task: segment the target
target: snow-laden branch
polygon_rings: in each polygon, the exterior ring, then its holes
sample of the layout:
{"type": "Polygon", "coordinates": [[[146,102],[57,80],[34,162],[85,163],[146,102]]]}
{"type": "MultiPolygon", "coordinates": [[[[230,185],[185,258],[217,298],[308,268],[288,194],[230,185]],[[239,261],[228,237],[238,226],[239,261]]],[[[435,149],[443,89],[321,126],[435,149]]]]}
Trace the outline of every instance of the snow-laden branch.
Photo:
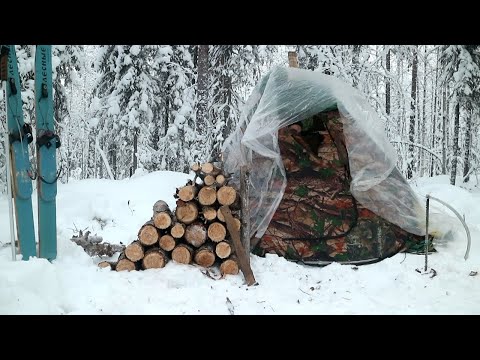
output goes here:
{"type": "Polygon", "coordinates": [[[399,143],[413,146],[421,149],[429,153],[434,157],[443,165],[442,158],[441,160],[440,156],[435,153],[431,150],[420,144],[414,143],[407,141],[394,140],[390,140],[391,143],[399,143]]]}

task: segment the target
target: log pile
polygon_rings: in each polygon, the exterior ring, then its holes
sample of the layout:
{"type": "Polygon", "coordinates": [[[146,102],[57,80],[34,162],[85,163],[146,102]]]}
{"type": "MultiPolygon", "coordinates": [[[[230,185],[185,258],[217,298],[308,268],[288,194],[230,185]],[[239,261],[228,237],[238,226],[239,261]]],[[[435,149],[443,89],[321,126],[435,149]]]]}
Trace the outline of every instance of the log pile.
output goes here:
{"type": "Polygon", "coordinates": [[[239,242],[241,225],[240,216],[241,204],[238,190],[234,187],[229,185],[229,177],[218,167],[211,163],[194,164],[191,168],[195,174],[194,179],[187,182],[185,186],[178,188],[173,196],[176,200],[176,208],[172,211],[164,200],[159,200],[154,203],[152,217],[142,225],[138,231],[137,239],[128,245],[121,253],[117,262],[110,262],[104,261],[99,263],[99,267],[109,267],[114,270],[121,271],[143,270],[154,268],[162,268],[170,261],[183,264],[194,264],[206,268],[218,266],[222,275],[231,274],[238,274],[241,269],[240,263],[245,256],[239,256],[235,251],[239,242]]]}

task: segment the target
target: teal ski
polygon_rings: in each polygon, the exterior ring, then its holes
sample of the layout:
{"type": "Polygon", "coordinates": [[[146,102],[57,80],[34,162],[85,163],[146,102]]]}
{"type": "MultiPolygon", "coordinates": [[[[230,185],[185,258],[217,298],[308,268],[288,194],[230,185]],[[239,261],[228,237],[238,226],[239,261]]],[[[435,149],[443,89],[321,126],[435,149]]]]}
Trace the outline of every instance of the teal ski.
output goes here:
{"type": "Polygon", "coordinates": [[[33,140],[30,125],[25,123],[23,117],[22,103],[20,81],[18,70],[17,59],[14,45],[1,45],[2,56],[8,56],[6,80],[6,94],[7,124],[9,139],[9,153],[11,160],[11,174],[6,175],[12,177],[12,189],[14,204],[17,234],[21,253],[23,260],[28,260],[31,256],[36,257],[36,251],[35,234],[31,194],[32,196],[32,177],[28,151],[28,144],[33,140]]]}
{"type": "Polygon", "coordinates": [[[38,219],[39,257],[51,260],[55,259],[57,255],[56,210],[57,178],[58,180],[56,161],[56,150],[60,145],[59,137],[55,133],[53,110],[52,71],[52,57],[50,45],[37,45],[35,57],[35,101],[36,123],[37,167],[38,219]]]}

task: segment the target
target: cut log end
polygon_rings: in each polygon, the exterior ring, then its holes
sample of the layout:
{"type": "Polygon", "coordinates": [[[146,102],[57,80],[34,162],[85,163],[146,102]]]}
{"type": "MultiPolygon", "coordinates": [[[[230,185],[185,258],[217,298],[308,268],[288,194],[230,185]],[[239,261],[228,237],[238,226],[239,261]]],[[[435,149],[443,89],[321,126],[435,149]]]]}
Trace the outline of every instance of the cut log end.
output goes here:
{"type": "Polygon", "coordinates": [[[158,212],[160,213],[156,213],[153,217],[154,225],[159,229],[166,229],[171,226],[172,221],[171,216],[166,212],[158,212]]]}
{"type": "Polygon", "coordinates": [[[130,260],[126,259],[128,258],[119,259],[116,265],[116,271],[132,271],[136,270],[136,266],[135,263],[130,260]]]}
{"type": "Polygon", "coordinates": [[[217,215],[217,211],[212,207],[205,207],[207,206],[203,207],[202,211],[204,219],[208,221],[212,221],[212,220],[216,219],[217,215]]]}
{"type": "Polygon", "coordinates": [[[185,224],[190,224],[197,219],[198,215],[198,210],[197,205],[193,202],[187,202],[179,201],[176,210],[176,214],[177,220],[185,224]]]}
{"type": "Polygon", "coordinates": [[[214,184],[215,182],[215,177],[211,175],[206,175],[203,180],[205,185],[208,186],[210,186],[214,184]]]}
{"type": "Polygon", "coordinates": [[[200,164],[196,163],[191,166],[191,170],[197,173],[198,172],[202,169],[201,168],[200,164]]]}
{"type": "Polygon", "coordinates": [[[232,259],[225,259],[220,266],[220,271],[222,275],[237,275],[239,272],[239,267],[236,260],[232,259]]]}
{"type": "Polygon", "coordinates": [[[215,180],[217,184],[217,185],[222,186],[225,182],[226,179],[224,175],[222,174],[218,174],[220,175],[217,175],[215,180]]]}
{"type": "Polygon", "coordinates": [[[185,225],[181,223],[175,223],[170,230],[170,232],[173,237],[178,239],[179,238],[183,237],[185,232],[185,225]]]}
{"type": "Polygon", "coordinates": [[[188,185],[179,189],[178,193],[178,197],[182,200],[186,202],[193,200],[197,192],[197,188],[193,185],[188,185]]]}
{"type": "Polygon", "coordinates": [[[101,268],[107,268],[107,267],[111,269],[114,269],[115,267],[115,263],[114,263],[107,261],[100,261],[102,262],[98,263],[98,267],[101,268]]]}
{"type": "Polygon", "coordinates": [[[210,174],[214,169],[214,165],[211,163],[203,163],[201,166],[201,168],[202,172],[206,174],[210,174]]]}
{"type": "Polygon", "coordinates": [[[143,247],[140,242],[136,241],[134,241],[126,247],[125,251],[125,255],[130,261],[135,262],[141,260],[144,256],[144,251],[143,247]]]}
{"type": "Polygon", "coordinates": [[[163,268],[166,264],[168,260],[167,256],[166,255],[162,250],[158,249],[151,249],[146,252],[144,257],[142,261],[142,268],[145,269],[163,268]]]}
{"type": "Polygon", "coordinates": [[[201,223],[197,222],[187,226],[184,237],[186,242],[187,242],[195,247],[199,247],[204,244],[207,238],[207,232],[204,225],[201,223]]]}
{"type": "Polygon", "coordinates": [[[206,205],[206,206],[214,204],[217,199],[217,192],[215,188],[207,186],[206,186],[202,188],[201,189],[198,194],[198,200],[201,205],[206,205]]]}
{"type": "Polygon", "coordinates": [[[224,186],[218,189],[217,196],[218,202],[222,205],[230,205],[234,203],[237,197],[237,193],[235,189],[233,187],[229,186],[224,186]]]}
{"type": "Polygon", "coordinates": [[[213,222],[215,223],[210,224],[208,228],[208,237],[214,242],[219,242],[225,239],[226,233],[226,229],[224,225],[222,223],[218,222],[213,222]]]}
{"type": "Polygon", "coordinates": [[[232,251],[230,244],[224,241],[217,243],[215,250],[216,255],[221,259],[225,259],[227,258],[231,255],[232,251]]]}
{"type": "Polygon", "coordinates": [[[176,246],[172,252],[171,256],[174,261],[178,263],[185,264],[190,264],[192,261],[193,249],[189,246],[184,244],[180,244],[176,246]]]}
{"type": "Polygon", "coordinates": [[[215,254],[210,246],[204,246],[196,251],[194,257],[194,262],[199,265],[203,267],[211,267],[215,262],[215,254]]]}
{"type": "Polygon", "coordinates": [[[138,237],[140,242],[144,245],[149,246],[155,244],[158,240],[158,232],[156,227],[152,225],[148,224],[142,227],[139,233],[138,237]]]}
{"type": "Polygon", "coordinates": [[[160,248],[166,251],[171,251],[175,248],[176,244],[175,238],[173,236],[166,234],[168,235],[163,235],[159,240],[159,244],[160,248]]]}

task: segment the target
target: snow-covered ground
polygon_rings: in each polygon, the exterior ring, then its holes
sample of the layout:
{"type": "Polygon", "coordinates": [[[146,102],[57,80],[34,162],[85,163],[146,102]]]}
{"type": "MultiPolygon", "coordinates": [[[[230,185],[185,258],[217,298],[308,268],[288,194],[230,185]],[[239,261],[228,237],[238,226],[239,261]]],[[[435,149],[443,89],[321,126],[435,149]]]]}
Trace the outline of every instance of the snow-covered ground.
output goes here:
{"type": "Polygon", "coordinates": [[[251,262],[259,286],[250,287],[244,286],[242,274],[214,280],[204,275],[198,267],[170,262],[162,269],[132,272],[116,272],[96,267],[99,259],[90,257],[69,239],[80,229],[101,235],[106,242],[127,244],[135,239],[139,228],[151,215],[153,203],[160,198],[167,201],[172,209],[176,206],[173,196],[176,187],[184,185],[190,175],[170,172],[156,172],[148,174],[137,174],[132,178],[119,181],[103,180],[84,180],[59,185],[57,201],[58,258],[51,263],[43,259],[12,262],[9,244],[8,206],[5,196],[0,199],[0,281],[0,314],[480,314],[480,275],[473,276],[469,273],[480,271],[480,190],[471,185],[470,190],[448,185],[448,177],[422,178],[412,184],[419,194],[430,194],[454,206],[465,218],[470,228],[472,239],[471,255],[466,262],[463,257],[467,242],[462,226],[455,227],[454,240],[437,245],[438,252],[429,256],[429,265],[436,270],[437,276],[422,275],[414,270],[424,266],[424,255],[400,254],[375,264],[359,266],[332,264],[322,268],[298,265],[272,254],[263,259],[252,255],[251,262]]]}

